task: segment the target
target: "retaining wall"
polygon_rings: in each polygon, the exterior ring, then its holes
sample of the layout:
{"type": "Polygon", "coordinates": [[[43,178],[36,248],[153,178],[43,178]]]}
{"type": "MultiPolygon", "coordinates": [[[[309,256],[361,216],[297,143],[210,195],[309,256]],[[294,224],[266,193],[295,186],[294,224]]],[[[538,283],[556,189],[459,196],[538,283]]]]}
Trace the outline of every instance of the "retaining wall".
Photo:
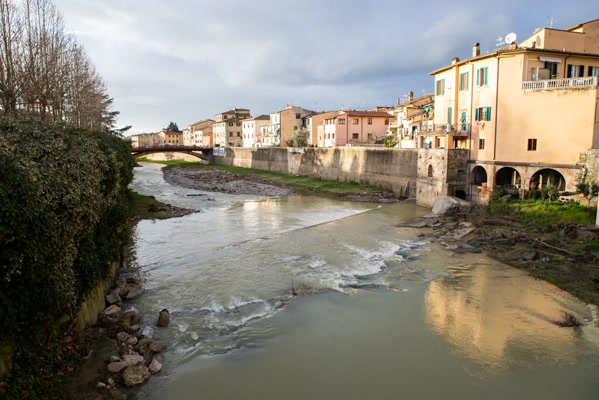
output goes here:
{"type": "Polygon", "coordinates": [[[265,170],[293,175],[315,177],[328,180],[347,181],[383,187],[392,190],[396,196],[406,198],[414,198],[416,194],[418,151],[414,149],[345,147],[331,148],[282,148],[275,147],[262,149],[244,148],[225,148],[225,156],[214,156],[212,160],[214,164],[235,166],[265,170]]]}

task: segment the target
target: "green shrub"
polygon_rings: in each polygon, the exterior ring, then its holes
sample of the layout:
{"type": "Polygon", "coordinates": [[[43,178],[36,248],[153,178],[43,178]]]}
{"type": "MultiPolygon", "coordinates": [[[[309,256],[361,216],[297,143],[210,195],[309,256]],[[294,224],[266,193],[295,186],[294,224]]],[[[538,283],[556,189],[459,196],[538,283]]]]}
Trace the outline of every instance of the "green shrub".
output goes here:
{"type": "Polygon", "coordinates": [[[0,230],[0,319],[5,327],[0,334],[0,339],[45,339],[54,321],[63,314],[71,315],[83,297],[98,280],[105,277],[111,263],[118,260],[121,245],[126,242],[129,210],[129,184],[132,180],[134,161],[125,143],[120,139],[100,131],[90,131],[59,125],[48,125],[37,121],[0,118],[0,230]]]}

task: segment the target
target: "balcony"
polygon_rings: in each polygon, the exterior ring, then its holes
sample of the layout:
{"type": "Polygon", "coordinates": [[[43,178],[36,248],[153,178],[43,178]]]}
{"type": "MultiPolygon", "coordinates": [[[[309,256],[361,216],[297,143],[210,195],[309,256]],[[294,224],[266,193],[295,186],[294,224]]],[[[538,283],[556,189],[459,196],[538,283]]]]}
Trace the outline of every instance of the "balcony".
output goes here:
{"type": "Polygon", "coordinates": [[[545,90],[560,89],[583,88],[592,88],[597,86],[599,82],[599,77],[595,76],[592,77],[576,78],[533,81],[522,82],[522,90],[545,90]]]}
{"type": "Polygon", "coordinates": [[[418,126],[418,134],[429,134],[433,133],[438,135],[441,134],[453,134],[454,136],[467,135],[471,132],[471,125],[468,123],[459,123],[457,124],[444,124],[422,125],[418,126]]]}

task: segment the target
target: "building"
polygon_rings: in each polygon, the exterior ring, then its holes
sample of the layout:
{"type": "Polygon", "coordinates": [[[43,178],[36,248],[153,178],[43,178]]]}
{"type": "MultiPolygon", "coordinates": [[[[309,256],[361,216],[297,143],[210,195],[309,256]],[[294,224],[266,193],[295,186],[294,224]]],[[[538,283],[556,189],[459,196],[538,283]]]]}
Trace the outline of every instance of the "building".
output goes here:
{"type": "Polygon", "coordinates": [[[164,135],[165,140],[164,141],[164,146],[176,146],[183,145],[183,132],[179,131],[170,131],[166,129],[164,129],[160,132],[164,135]]]}
{"type": "Polygon", "coordinates": [[[165,140],[165,135],[164,131],[156,133],[146,133],[134,135],[130,136],[131,141],[131,145],[133,148],[148,147],[159,147],[164,146],[165,140]]]}
{"type": "Polygon", "coordinates": [[[434,94],[430,93],[415,99],[413,92],[409,92],[407,100],[402,101],[398,98],[398,105],[392,110],[395,117],[391,121],[388,132],[396,137],[400,148],[414,148],[423,147],[432,141],[426,140],[424,135],[418,135],[427,132],[431,133],[435,131],[434,126],[434,94]]]}
{"type": "Polygon", "coordinates": [[[249,109],[239,109],[235,108],[235,109],[216,115],[216,120],[212,125],[213,129],[214,147],[238,147],[242,146],[242,126],[241,121],[251,117],[249,109]]]}
{"type": "MultiPolygon", "coordinates": [[[[420,139],[434,149],[467,149],[467,197],[474,201],[487,201],[492,190],[498,187],[522,191],[554,185],[560,190],[575,191],[576,180],[581,170],[581,159],[587,151],[599,148],[599,19],[580,24],[565,30],[549,28],[540,29],[517,45],[515,34],[508,34],[508,44],[497,50],[482,55],[478,44],[474,45],[472,57],[462,61],[455,58],[452,63],[431,73],[435,80],[434,123],[436,130],[434,135],[423,133],[420,139]]],[[[445,194],[453,194],[445,190],[439,190],[445,194]]]]}
{"type": "Polygon", "coordinates": [[[212,135],[213,125],[215,121],[211,119],[207,119],[198,121],[190,125],[189,127],[191,131],[191,145],[201,147],[212,147],[212,135]]]}
{"type": "Polygon", "coordinates": [[[315,112],[296,106],[288,106],[279,112],[280,128],[280,142],[282,146],[291,146],[291,142],[293,138],[294,133],[300,129],[306,128],[305,118],[309,116],[315,114],[315,112]]]}
{"type": "Polygon", "coordinates": [[[260,136],[261,129],[269,124],[270,120],[269,115],[262,115],[254,118],[250,118],[242,120],[242,131],[243,147],[262,147],[260,142],[258,140],[260,136]]]}
{"type": "Polygon", "coordinates": [[[330,112],[319,114],[316,118],[312,118],[311,122],[313,129],[316,128],[317,138],[318,147],[330,147],[350,145],[371,145],[381,141],[387,134],[390,123],[392,117],[392,113],[387,111],[369,111],[339,110],[341,111],[330,112]]]}

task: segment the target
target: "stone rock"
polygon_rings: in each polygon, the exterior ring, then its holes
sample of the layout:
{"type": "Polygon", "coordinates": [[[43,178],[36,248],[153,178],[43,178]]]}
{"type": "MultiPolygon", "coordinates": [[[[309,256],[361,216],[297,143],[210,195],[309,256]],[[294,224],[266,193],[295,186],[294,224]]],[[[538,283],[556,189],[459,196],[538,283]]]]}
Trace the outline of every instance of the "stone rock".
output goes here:
{"type": "Polygon", "coordinates": [[[139,341],[135,347],[136,350],[141,353],[145,353],[148,349],[149,348],[151,343],[152,343],[152,339],[147,337],[142,337],[139,341]]]}
{"type": "Polygon", "coordinates": [[[119,294],[119,290],[118,289],[114,289],[105,296],[106,302],[111,305],[121,302],[122,300],[119,294]]]}
{"type": "Polygon", "coordinates": [[[121,308],[115,305],[112,305],[108,307],[102,312],[103,315],[108,316],[118,315],[121,311],[121,308]]]}
{"type": "Polygon", "coordinates": [[[138,385],[143,383],[152,376],[145,364],[141,363],[133,366],[127,367],[123,373],[122,378],[125,385],[129,387],[138,385]]]}
{"type": "Polygon", "coordinates": [[[538,258],[538,253],[535,251],[530,250],[532,251],[527,251],[523,253],[522,252],[521,258],[522,260],[527,261],[532,261],[538,258]]]}
{"type": "Polygon", "coordinates": [[[158,353],[162,352],[166,350],[166,345],[156,341],[152,341],[149,346],[149,349],[154,352],[157,353],[158,353]]]}
{"type": "Polygon", "coordinates": [[[153,328],[149,326],[146,326],[141,329],[140,335],[144,337],[153,338],[154,336],[154,332],[153,328]]]}
{"type": "Polygon", "coordinates": [[[132,336],[126,341],[127,345],[131,346],[135,346],[138,342],[138,341],[137,337],[133,336],[132,336]]]}
{"type": "Polygon", "coordinates": [[[109,364],[108,365],[108,370],[113,373],[117,373],[119,372],[128,366],[126,362],[122,361],[117,361],[119,362],[113,362],[109,364]]]}
{"type": "Polygon", "coordinates": [[[128,284],[127,283],[126,288],[127,293],[125,297],[128,300],[134,299],[138,297],[144,292],[144,288],[142,286],[135,284],[128,284]]]}
{"type": "Polygon", "coordinates": [[[163,363],[159,362],[157,358],[154,358],[151,362],[148,368],[149,372],[153,375],[159,372],[160,372],[163,367],[163,363]]]}
{"type": "Polygon", "coordinates": [[[138,354],[133,354],[135,355],[124,355],[123,358],[123,362],[124,362],[128,365],[126,366],[131,366],[135,365],[139,363],[143,363],[144,361],[144,357],[138,354]]]}
{"type": "Polygon", "coordinates": [[[165,327],[169,325],[170,321],[170,314],[168,310],[166,309],[162,309],[159,314],[158,323],[157,323],[159,327],[165,327]]]}
{"type": "Polygon", "coordinates": [[[132,336],[125,332],[118,332],[116,336],[117,341],[119,344],[127,342],[127,340],[132,336]]]}
{"type": "Polygon", "coordinates": [[[449,196],[440,196],[435,202],[432,209],[432,214],[443,214],[454,211],[458,211],[465,210],[469,209],[471,205],[470,202],[455,197],[449,196]]]}
{"type": "Polygon", "coordinates": [[[140,322],[141,322],[143,316],[142,315],[140,311],[136,308],[135,307],[131,307],[131,308],[124,312],[121,318],[122,322],[127,326],[131,326],[140,322]]]}

